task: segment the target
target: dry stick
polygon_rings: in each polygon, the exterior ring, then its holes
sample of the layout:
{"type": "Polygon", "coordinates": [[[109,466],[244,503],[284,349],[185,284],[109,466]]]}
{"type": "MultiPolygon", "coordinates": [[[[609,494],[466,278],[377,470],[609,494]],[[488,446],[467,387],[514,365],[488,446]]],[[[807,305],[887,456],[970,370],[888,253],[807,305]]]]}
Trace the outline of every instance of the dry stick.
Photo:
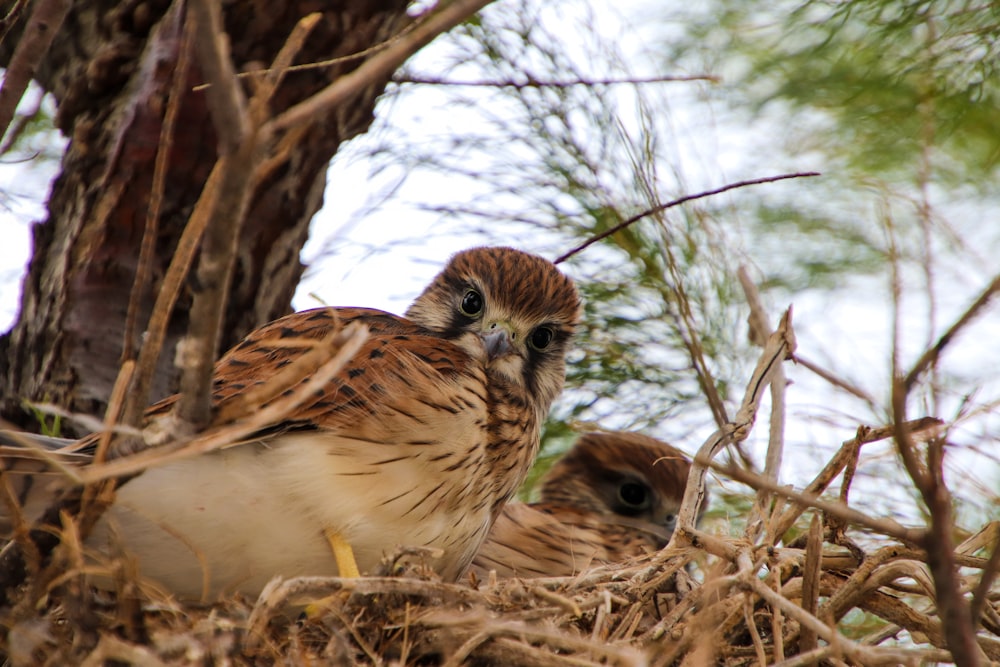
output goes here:
{"type": "Polygon", "coordinates": [[[15,115],[17,107],[29,83],[59,30],[72,4],[69,0],[38,0],[30,16],[5,70],[3,82],[0,86],[0,136],[4,135],[15,115]]]}
{"type": "Polygon", "coordinates": [[[250,121],[247,111],[247,102],[237,81],[229,50],[229,41],[225,29],[219,0],[194,0],[190,6],[196,26],[196,44],[199,66],[210,85],[206,93],[209,109],[218,138],[220,156],[236,154],[251,132],[250,121]]]}
{"type": "MultiPolygon", "coordinates": [[[[742,403],[733,421],[728,425],[712,434],[701,447],[692,466],[678,518],[678,530],[674,533],[668,546],[677,546],[678,535],[695,528],[698,508],[704,496],[704,480],[707,468],[713,458],[727,442],[745,440],[753,426],[762,393],[779,366],[795,348],[794,335],[791,325],[791,312],[786,310],[776,332],[770,336],[759,359],[746,389],[742,403]]],[[[660,564],[664,550],[653,561],[654,566],[660,564]]]]}
{"type": "Polygon", "coordinates": [[[455,0],[435,10],[404,36],[370,58],[353,71],[339,78],[322,91],[287,110],[261,128],[266,132],[278,133],[296,126],[309,123],[346,101],[376,81],[385,80],[412,55],[439,35],[466,20],[488,4],[492,0],[455,0]]]}
{"type": "Polygon", "coordinates": [[[552,261],[554,264],[558,264],[577,254],[588,247],[646,217],[690,201],[696,200],[723,193],[738,188],[796,178],[814,177],[821,175],[817,172],[799,172],[741,181],[710,190],[691,195],[687,195],[667,203],[655,206],[595,236],[552,261]]]}
{"type": "MultiPolygon", "coordinates": [[[[943,478],[943,459],[934,453],[943,451],[943,441],[928,443],[927,468],[923,470],[917,460],[916,448],[912,435],[902,424],[905,418],[908,388],[904,379],[896,378],[893,383],[892,400],[893,415],[896,422],[896,446],[908,473],[922,497],[930,515],[930,527],[921,543],[927,553],[927,563],[934,579],[936,603],[946,636],[947,645],[957,664],[971,667],[980,664],[985,658],[975,639],[975,631],[968,602],[962,594],[952,538],[954,527],[951,505],[951,497],[943,478]]],[[[967,322],[970,316],[968,311],[959,320],[967,322]]],[[[912,370],[908,377],[916,377],[912,370]]]]}
{"type": "Polygon", "coordinates": [[[207,91],[208,105],[218,137],[219,162],[225,165],[211,216],[212,220],[203,237],[195,279],[196,288],[191,309],[187,334],[178,346],[176,363],[181,372],[179,398],[175,413],[181,433],[195,432],[210,424],[212,375],[226,309],[225,303],[237,252],[240,231],[250,200],[250,182],[268,136],[257,133],[247,112],[247,103],[235,78],[218,0],[195,0],[191,8],[196,24],[196,43],[199,65],[211,85],[207,91]]]}
{"type": "Polygon", "coordinates": [[[825,500],[811,493],[799,492],[765,479],[761,476],[734,466],[718,464],[703,457],[699,453],[695,460],[723,475],[756,489],[762,486],[775,493],[803,505],[816,508],[847,521],[896,538],[908,544],[921,544],[926,535],[926,531],[915,528],[907,528],[889,518],[872,518],[837,501],[825,500]]]}
{"type": "MultiPolygon", "coordinates": [[[[770,386],[772,408],[770,421],[769,442],[765,460],[764,477],[773,481],[777,480],[783,456],[785,415],[785,391],[787,383],[783,368],[779,365],[774,374],[770,386]]],[[[761,302],[759,293],[745,266],[740,266],[737,271],[737,277],[743,289],[750,310],[749,325],[755,336],[755,340],[765,341],[771,333],[765,310],[761,302]]],[[[759,489],[745,529],[744,536],[751,541],[756,541],[762,528],[770,523],[770,514],[771,494],[765,490],[759,489]]],[[[767,543],[775,543],[777,538],[773,535],[766,535],[767,543]]],[[[776,656],[776,660],[782,657],[776,656]]]]}
{"type": "MultiPolygon", "coordinates": [[[[878,441],[893,436],[894,426],[874,427],[860,426],[854,438],[843,443],[842,447],[810,484],[802,492],[814,496],[822,494],[831,482],[853,459],[861,445],[878,441]]],[[[773,533],[776,540],[780,539],[805,510],[806,506],[799,504],[792,504],[783,513],[777,521],[773,533]]],[[[914,434],[939,426],[943,423],[935,418],[925,417],[907,422],[906,427],[914,434]]]]}
{"type": "Polygon", "coordinates": [[[155,372],[157,360],[165,338],[169,319],[204,232],[210,222],[225,165],[220,159],[213,167],[184,229],[168,268],[153,307],[144,343],[138,357],[136,378],[127,401],[123,422],[137,424],[149,401],[150,389],[155,372]]]}
{"type": "MultiPolygon", "coordinates": [[[[156,365],[166,334],[169,319],[205,230],[210,222],[219,196],[219,190],[226,164],[219,159],[214,166],[181,236],[153,307],[144,343],[139,355],[137,375],[126,406],[124,421],[130,424],[137,424],[149,402],[150,387],[156,370],[156,365]]],[[[297,26],[289,42],[301,44],[297,26]]]]}
{"type": "Polygon", "coordinates": [[[0,45],[6,37],[12,27],[16,24],[24,10],[28,4],[28,0],[16,0],[0,21],[0,45]]]}
{"type": "Polygon", "coordinates": [[[972,304],[939,339],[934,345],[927,349],[906,376],[904,380],[905,392],[910,391],[924,371],[935,363],[944,349],[964,327],[968,325],[980,312],[1000,289],[1000,275],[997,275],[972,304]]]}
{"type": "Polygon", "coordinates": [[[601,86],[625,84],[634,85],[660,83],[706,81],[713,83],[722,82],[720,77],[708,74],[681,76],[666,75],[653,77],[613,78],[553,80],[534,79],[530,74],[525,74],[523,81],[507,80],[488,81],[484,80],[458,80],[435,77],[424,77],[405,74],[400,74],[393,77],[394,83],[407,83],[427,85],[470,87],[513,88],[519,90],[531,88],[566,88],[578,85],[589,86],[601,86]]]}
{"type": "MultiPolygon", "coordinates": [[[[811,520],[806,545],[806,552],[802,578],[802,607],[804,611],[816,617],[820,590],[821,564],[822,559],[823,529],[819,514],[814,513],[811,520]]],[[[818,636],[811,627],[802,626],[800,631],[797,649],[799,653],[805,653],[817,648],[818,636]]],[[[810,664],[817,665],[818,661],[810,664]]]]}
{"type": "MultiPolygon", "coordinates": [[[[138,323],[140,307],[146,300],[145,292],[149,285],[159,226],[159,219],[170,155],[173,148],[173,134],[182,101],[190,62],[193,19],[190,14],[183,27],[177,62],[167,100],[167,105],[160,131],[154,165],[153,177],[140,251],[127,309],[121,358],[122,362],[135,359],[135,346],[139,336],[138,323]]],[[[138,426],[138,420],[124,423],[130,426],[138,426]]]]}
{"type": "Polygon", "coordinates": [[[807,627],[830,644],[836,644],[850,657],[857,660],[866,665],[879,664],[872,659],[881,654],[900,657],[909,655],[909,651],[905,649],[879,651],[872,647],[864,646],[844,637],[812,615],[770,588],[766,584],[755,577],[749,576],[743,576],[743,585],[754,592],[771,605],[781,609],[788,615],[795,618],[803,628],[807,627]]]}
{"type": "Polygon", "coordinates": [[[993,543],[992,551],[986,566],[980,574],[980,579],[975,589],[970,607],[970,616],[977,627],[981,622],[984,610],[988,602],[987,598],[990,593],[993,582],[1000,568],[1000,531],[993,543]]]}
{"type": "Polygon", "coordinates": [[[809,359],[796,354],[793,359],[796,364],[800,365],[826,381],[836,387],[844,390],[862,400],[870,406],[875,407],[877,403],[874,397],[859,387],[825,369],[809,359]]]}

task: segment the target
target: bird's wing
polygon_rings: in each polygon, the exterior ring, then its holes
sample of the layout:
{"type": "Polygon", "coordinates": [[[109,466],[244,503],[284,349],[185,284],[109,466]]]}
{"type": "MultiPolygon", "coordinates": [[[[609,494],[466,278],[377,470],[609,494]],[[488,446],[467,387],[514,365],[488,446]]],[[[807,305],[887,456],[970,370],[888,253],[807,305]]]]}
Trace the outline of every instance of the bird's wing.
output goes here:
{"type": "MultiPolygon", "coordinates": [[[[288,315],[254,331],[216,363],[212,399],[215,410],[264,383],[310,348],[307,343],[321,339],[351,322],[362,322],[369,330],[369,337],[354,356],[323,390],[308,398],[280,422],[269,427],[247,442],[260,440],[285,431],[321,429],[352,441],[430,444],[440,438],[455,438],[455,432],[486,420],[485,376],[461,348],[402,318],[378,310],[355,308],[322,308],[288,315]]],[[[0,468],[14,497],[20,501],[27,519],[37,518],[62,489],[72,485],[66,475],[60,474],[41,456],[15,439],[6,451],[0,451],[0,468]]],[[[79,441],[70,441],[57,456],[66,465],[82,465],[91,459],[98,439],[96,434],[79,441]]],[[[176,395],[161,400],[146,411],[147,421],[168,413],[178,399],[176,395]]],[[[11,526],[10,509],[0,504],[0,533],[7,534],[11,526]]],[[[41,450],[61,448],[62,441],[31,438],[41,450]]],[[[461,433],[454,447],[463,446],[461,433]]]]}
{"type": "Polygon", "coordinates": [[[567,507],[512,503],[505,506],[473,562],[473,570],[481,576],[495,569],[499,576],[541,577],[574,575],[596,564],[607,562],[608,556],[602,536],[587,513],[567,507]]]}

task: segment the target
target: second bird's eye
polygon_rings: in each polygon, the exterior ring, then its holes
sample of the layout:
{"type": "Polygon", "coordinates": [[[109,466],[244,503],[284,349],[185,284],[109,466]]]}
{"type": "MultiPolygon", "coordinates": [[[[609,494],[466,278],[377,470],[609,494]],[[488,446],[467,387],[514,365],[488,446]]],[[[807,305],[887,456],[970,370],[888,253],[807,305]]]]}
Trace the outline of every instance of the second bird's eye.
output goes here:
{"type": "Polygon", "coordinates": [[[477,290],[469,289],[466,292],[462,300],[460,308],[462,313],[467,316],[472,317],[478,316],[482,311],[484,306],[484,302],[481,294],[477,290]]]}
{"type": "Polygon", "coordinates": [[[548,327],[542,326],[535,329],[530,336],[530,342],[533,347],[538,350],[544,350],[551,342],[554,335],[552,329],[548,327]]]}
{"type": "Polygon", "coordinates": [[[625,482],[619,488],[619,499],[626,505],[633,508],[639,508],[643,506],[647,503],[647,490],[643,485],[635,482],[625,482]]]}

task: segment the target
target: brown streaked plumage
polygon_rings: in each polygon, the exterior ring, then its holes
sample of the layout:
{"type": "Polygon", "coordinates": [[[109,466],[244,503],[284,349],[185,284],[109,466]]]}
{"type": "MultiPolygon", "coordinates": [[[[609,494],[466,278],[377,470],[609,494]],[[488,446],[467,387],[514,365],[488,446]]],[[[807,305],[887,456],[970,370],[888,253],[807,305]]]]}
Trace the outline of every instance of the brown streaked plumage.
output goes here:
{"type": "Polygon", "coordinates": [[[565,455],[554,464],[540,483],[540,501],[532,504],[511,503],[505,506],[473,562],[472,570],[482,579],[493,569],[500,576],[536,577],[573,575],[594,566],[618,562],[663,548],[671,537],[690,469],[690,463],[680,451],[658,440],[636,433],[590,433],[582,436],[565,455]]]}
{"type": "MultiPolygon", "coordinates": [[[[317,339],[350,322],[364,322],[371,334],[358,353],[313,401],[301,405],[287,419],[244,443],[147,470],[121,483],[114,503],[99,522],[87,545],[107,552],[116,538],[137,559],[141,576],[177,595],[190,599],[234,590],[255,596],[272,576],[333,575],[339,573],[326,538],[332,532],[352,547],[361,571],[372,570],[383,556],[404,545],[438,548],[445,554],[431,563],[445,579],[456,580],[466,569],[500,509],[521,484],[537,452],[540,425],[564,380],[566,351],[579,316],[579,300],[572,282],[545,259],[508,248],[477,248],[457,254],[408,309],[405,318],[370,309],[326,308],[291,314],[254,331],[216,363],[213,400],[216,409],[254,385],[261,384],[303,352],[295,339],[317,339]]],[[[24,506],[38,508],[37,493],[54,494],[49,485],[32,483],[31,475],[9,475],[24,506]]],[[[148,409],[149,421],[169,412],[177,397],[170,397],[148,409]]]]}

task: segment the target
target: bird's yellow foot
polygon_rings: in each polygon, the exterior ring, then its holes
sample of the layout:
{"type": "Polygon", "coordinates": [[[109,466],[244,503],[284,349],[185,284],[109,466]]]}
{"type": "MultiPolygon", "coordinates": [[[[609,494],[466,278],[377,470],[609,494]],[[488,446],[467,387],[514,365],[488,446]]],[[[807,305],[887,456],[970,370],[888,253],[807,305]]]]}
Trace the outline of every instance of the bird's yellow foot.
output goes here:
{"type": "MultiPolygon", "coordinates": [[[[351,545],[338,533],[330,529],[324,529],[324,534],[330,546],[337,564],[339,576],[349,578],[359,578],[360,574],[351,545]]],[[[336,598],[346,594],[342,593],[327,597],[310,604],[306,607],[305,612],[308,618],[315,618],[331,607],[336,598]]]]}
{"type": "Polygon", "coordinates": [[[338,568],[339,576],[343,577],[354,578],[360,577],[360,573],[351,546],[343,538],[340,534],[329,529],[325,529],[324,533],[333,552],[338,568]]]}

